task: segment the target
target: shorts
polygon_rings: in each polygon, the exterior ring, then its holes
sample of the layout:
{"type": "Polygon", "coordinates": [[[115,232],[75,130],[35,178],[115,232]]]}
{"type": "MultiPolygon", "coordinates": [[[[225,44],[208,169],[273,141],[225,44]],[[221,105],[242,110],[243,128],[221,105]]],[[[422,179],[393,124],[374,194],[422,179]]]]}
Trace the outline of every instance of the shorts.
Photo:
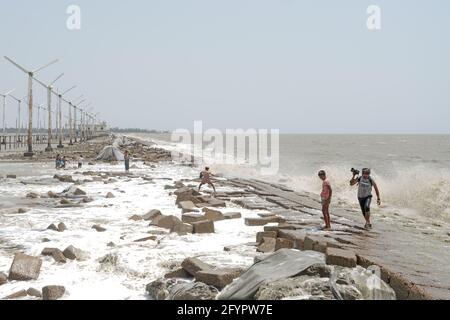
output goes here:
{"type": "Polygon", "coordinates": [[[361,209],[362,212],[365,217],[365,213],[370,212],[370,208],[372,197],[373,196],[369,196],[362,198],[358,198],[361,209]]]}

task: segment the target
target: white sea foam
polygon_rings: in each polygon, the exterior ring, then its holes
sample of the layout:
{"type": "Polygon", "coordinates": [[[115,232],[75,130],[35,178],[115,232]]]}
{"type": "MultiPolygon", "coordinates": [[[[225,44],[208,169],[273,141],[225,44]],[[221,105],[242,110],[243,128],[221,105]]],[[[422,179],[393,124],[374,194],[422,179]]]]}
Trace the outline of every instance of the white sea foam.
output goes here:
{"type": "MultiPolygon", "coordinates": [[[[181,217],[180,209],[175,206],[175,197],[162,187],[172,181],[155,179],[153,184],[139,178],[130,180],[120,179],[114,183],[93,182],[84,184],[80,187],[96,200],[80,208],[59,209],[51,207],[36,206],[24,214],[8,213],[0,213],[0,271],[7,273],[15,252],[21,251],[38,257],[44,247],[54,247],[64,250],[69,244],[89,252],[90,258],[86,261],[69,261],[65,264],[56,264],[51,257],[45,257],[38,280],[23,282],[10,282],[0,287],[0,298],[13,292],[30,287],[40,288],[46,285],[64,285],[69,293],[65,298],[72,299],[145,299],[145,285],[166,273],[170,264],[181,262],[185,257],[200,255],[204,261],[220,266],[246,267],[252,264],[255,253],[254,250],[245,253],[225,252],[223,246],[253,242],[256,228],[245,226],[242,219],[215,222],[216,233],[210,234],[179,236],[173,233],[160,237],[160,244],[155,241],[134,242],[134,240],[150,236],[149,231],[159,229],[149,226],[149,221],[129,221],[129,217],[134,214],[142,214],[154,208],[161,210],[163,214],[171,214],[181,217]],[[67,225],[68,230],[62,233],[46,230],[49,224],[63,222],[67,225]],[[91,228],[95,223],[106,227],[107,232],[97,232],[91,228]],[[102,264],[98,260],[108,254],[115,257],[102,264]],[[108,191],[114,192],[115,198],[110,199],[104,198],[108,191]],[[114,242],[116,247],[107,247],[108,242],[114,242]],[[45,237],[52,241],[43,243],[45,237]]],[[[60,192],[70,184],[60,182],[48,186],[21,184],[20,179],[1,182],[2,196],[12,199],[11,203],[16,203],[29,192],[45,193],[49,191],[60,192]]],[[[145,173],[155,178],[171,178],[175,180],[196,177],[197,173],[194,169],[180,166],[162,165],[152,169],[137,162],[139,168],[132,171],[145,173]]],[[[42,178],[49,178],[56,172],[50,163],[41,168],[42,178]]],[[[244,216],[255,216],[255,212],[231,206],[223,212],[238,211],[244,216]]],[[[122,166],[96,165],[94,170],[122,171],[122,166]]],[[[74,175],[74,179],[83,179],[87,176],[74,175]]],[[[73,174],[74,168],[63,173],[73,174]]],[[[91,166],[83,170],[93,170],[91,166]]]]}

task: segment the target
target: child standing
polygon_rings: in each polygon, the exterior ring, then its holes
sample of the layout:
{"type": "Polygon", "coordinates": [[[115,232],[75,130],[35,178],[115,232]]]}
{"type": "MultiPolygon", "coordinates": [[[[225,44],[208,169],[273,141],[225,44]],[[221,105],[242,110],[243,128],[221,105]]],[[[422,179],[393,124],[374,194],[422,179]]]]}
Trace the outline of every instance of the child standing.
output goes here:
{"type": "Polygon", "coordinates": [[[322,186],[321,198],[322,206],[322,211],[324,218],[325,224],[325,228],[324,226],[323,230],[331,230],[331,224],[329,210],[329,206],[331,201],[332,193],[332,189],[330,184],[327,178],[326,173],[324,170],[320,170],[318,174],[319,178],[323,181],[322,186]]]}
{"type": "Polygon", "coordinates": [[[78,167],[79,169],[82,168],[84,160],[82,155],[80,155],[78,159],[78,167]]]}

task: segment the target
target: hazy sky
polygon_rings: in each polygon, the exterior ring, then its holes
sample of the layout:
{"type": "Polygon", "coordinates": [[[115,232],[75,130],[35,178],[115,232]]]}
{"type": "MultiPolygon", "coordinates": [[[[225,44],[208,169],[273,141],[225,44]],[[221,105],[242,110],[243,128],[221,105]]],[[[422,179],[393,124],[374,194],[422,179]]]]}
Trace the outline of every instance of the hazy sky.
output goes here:
{"type": "MultiPolygon", "coordinates": [[[[69,96],[86,95],[104,119],[114,126],[164,129],[193,128],[193,120],[204,120],[204,128],[276,128],[283,132],[330,133],[450,133],[450,1],[380,0],[307,1],[295,0],[140,0],[40,1],[2,0],[0,7],[0,54],[9,56],[32,69],[59,57],[59,63],[41,72],[37,78],[47,81],[65,71],[65,76],[59,83],[63,90],[75,84],[80,87],[69,96]],[[367,8],[370,4],[380,5],[382,12],[382,30],[370,31],[366,28],[367,8]],[[72,4],[81,6],[81,30],[71,31],[66,28],[66,8],[72,4]]],[[[0,92],[16,87],[18,95],[26,95],[26,76],[1,57],[0,64],[0,92]]],[[[8,100],[8,125],[15,125],[16,104],[8,100]]],[[[36,103],[45,101],[44,90],[36,84],[36,103]]]]}

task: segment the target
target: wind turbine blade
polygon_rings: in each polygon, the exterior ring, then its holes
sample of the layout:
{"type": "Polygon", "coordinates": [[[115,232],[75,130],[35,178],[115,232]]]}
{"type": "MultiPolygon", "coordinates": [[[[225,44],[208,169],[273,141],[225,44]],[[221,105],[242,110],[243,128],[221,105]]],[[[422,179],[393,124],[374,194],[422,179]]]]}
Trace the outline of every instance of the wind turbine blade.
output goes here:
{"type": "Polygon", "coordinates": [[[45,84],[41,81],[34,77],[33,78],[34,80],[45,88],[47,88],[47,85],[45,84]]]}
{"type": "Polygon", "coordinates": [[[3,95],[6,96],[7,96],[11,93],[15,91],[15,89],[13,89],[8,92],[3,95]]]}
{"type": "Polygon", "coordinates": [[[76,88],[77,86],[76,85],[67,90],[63,93],[61,94],[62,96],[66,94],[70,91],[76,88]]]}
{"type": "Polygon", "coordinates": [[[24,72],[28,74],[30,72],[12,60],[6,56],[3,57],[18,68],[24,72]]]}
{"type": "Polygon", "coordinates": [[[49,86],[51,86],[65,74],[63,73],[59,75],[54,81],[49,84],[49,86]]]}
{"type": "Polygon", "coordinates": [[[11,94],[8,95],[18,102],[21,101],[13,95],[11,94]]]}
{"type": "Polygon", "coordinates": [[[54,64],[58,62],[59,60],[57,59],[47,64],[46,65],[39,68],[33,71],[32,73],[36,73],[48,67],[49,66],[54,64]]]}

